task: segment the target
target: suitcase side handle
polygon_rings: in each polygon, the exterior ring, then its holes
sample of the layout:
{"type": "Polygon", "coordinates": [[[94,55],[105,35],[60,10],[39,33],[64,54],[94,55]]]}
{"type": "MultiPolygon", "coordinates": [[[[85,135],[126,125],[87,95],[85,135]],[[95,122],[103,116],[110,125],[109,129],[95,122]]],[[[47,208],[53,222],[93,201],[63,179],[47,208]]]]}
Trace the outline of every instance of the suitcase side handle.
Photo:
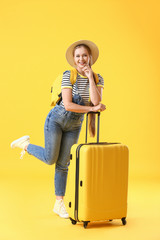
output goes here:
{"type": "Polygon", "coordinates": [[[99,135],[100,121],[100,112],[88,112],[86,116],[86,134],[85,143],[87,143],[88,129],[88,115],[91,114],[97,114],[98,115],[97,128],[97,143],[99,143],[99,135]]]}

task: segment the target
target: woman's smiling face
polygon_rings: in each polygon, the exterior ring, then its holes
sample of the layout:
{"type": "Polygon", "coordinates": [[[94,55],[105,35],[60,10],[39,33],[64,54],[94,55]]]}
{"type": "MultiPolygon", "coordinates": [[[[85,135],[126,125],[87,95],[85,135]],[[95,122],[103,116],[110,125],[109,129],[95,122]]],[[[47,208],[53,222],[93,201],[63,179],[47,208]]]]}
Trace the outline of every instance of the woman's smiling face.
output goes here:
{"type": "Polygon", "coordinates": [[[76,48],[74,52],[74,60],[77,67],[81,69],[86,65],[90,64],[90,55],[87,49],[88,48],[86,48],[83,46],[76,48]]]}

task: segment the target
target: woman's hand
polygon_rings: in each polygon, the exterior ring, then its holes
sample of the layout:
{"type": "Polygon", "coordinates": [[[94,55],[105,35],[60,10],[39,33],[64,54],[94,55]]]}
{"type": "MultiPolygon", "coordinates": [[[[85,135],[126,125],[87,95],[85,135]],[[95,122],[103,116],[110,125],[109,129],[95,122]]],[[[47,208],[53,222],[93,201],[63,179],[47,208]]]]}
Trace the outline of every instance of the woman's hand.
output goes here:
{"type": "Polygon", "coordinates": [[[104,104],[100,103],[97,105],[92,107],[94,108],[92,110],[93,112],[102,111],[106,110],[106,106],[104,104]]]}
{"type": "Polygon", "coordinates": [[[92,76],[93,78],[93,72],[90,66],[89,65],[85,65],[83,69],[82,70],[87,78],[90,79],[92,76]]]}

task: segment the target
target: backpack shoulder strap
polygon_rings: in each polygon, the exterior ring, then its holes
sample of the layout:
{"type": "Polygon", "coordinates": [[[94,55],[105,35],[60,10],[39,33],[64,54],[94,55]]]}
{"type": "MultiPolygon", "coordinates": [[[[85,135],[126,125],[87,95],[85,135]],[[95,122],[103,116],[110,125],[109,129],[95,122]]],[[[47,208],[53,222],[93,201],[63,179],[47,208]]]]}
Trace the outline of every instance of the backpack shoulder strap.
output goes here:
{"type": "Polygon", "coordinates": [[[76,82],[77,76],[77,70],[74,68],[69,71],[71,71],[70,76],[70,81],[72,85],[76,82]]]}
{"type": "Polygon", "coordinates": [[[96,84],[100,81],[99,80],[98,73],[97,75],[94,71],[93,75],[94,73],[94,76],[96,84]]]}

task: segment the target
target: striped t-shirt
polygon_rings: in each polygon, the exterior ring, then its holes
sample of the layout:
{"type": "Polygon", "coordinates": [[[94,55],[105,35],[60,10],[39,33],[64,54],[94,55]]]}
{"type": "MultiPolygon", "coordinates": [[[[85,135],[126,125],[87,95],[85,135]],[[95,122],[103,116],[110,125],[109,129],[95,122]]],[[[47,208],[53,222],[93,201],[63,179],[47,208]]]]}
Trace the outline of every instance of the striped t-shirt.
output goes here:
{"type": "MultiPolygon", "coordinates": [[[[69,88],[72,89],[72,96],[79,93],[79,94],[82,98],[85,105],[88,105],[89,103],[89,81],[87,77],[83,76],[82,75],[78,73],[77,76],[76,82],[72,85],[70,81],[70,71],[66,71],[65,73],[64,71],[61,87],[61,89],[65,88],[69,88]]],[[[98,81],[97,86],[104,88],[104,81],[101,75],[99,74],[98,73],[99,83],[98,81]]],[[[63,99],[60,104],[60,105],[64,106],[63,103],[63,99]]]]}

